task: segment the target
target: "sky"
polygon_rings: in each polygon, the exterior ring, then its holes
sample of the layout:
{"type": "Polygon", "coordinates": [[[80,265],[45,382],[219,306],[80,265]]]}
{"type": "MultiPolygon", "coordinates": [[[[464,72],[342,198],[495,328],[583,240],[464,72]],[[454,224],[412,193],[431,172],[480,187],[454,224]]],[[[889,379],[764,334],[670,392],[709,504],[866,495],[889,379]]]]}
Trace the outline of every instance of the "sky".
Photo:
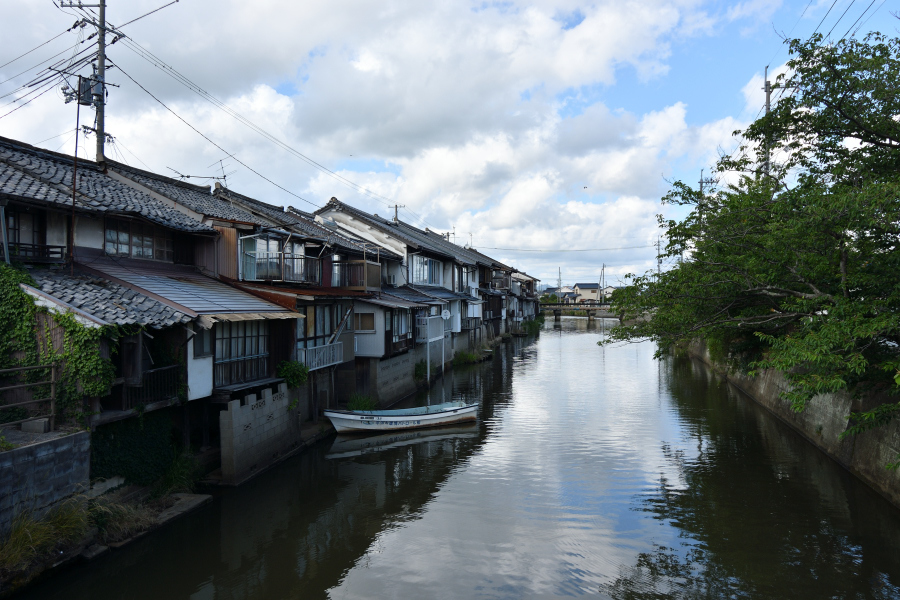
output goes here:
{"type": "MultiPolygon", "coordinates": [[[[229,188],[264,201],[314,211],[332,197],[385,217],[398,205],[400,219],[453,237],[550,284],[598,281],[603,267],[607,284],[622,284],[626,275],[656,268],[657,214],[678,219],[677,209],[659,203],[674,180],[694,182],[738,143],[732,134],[756,118],[764,104],[763,72],[782,73],[788,56],[783,37],[806,37],[817,30],[836,40],[858,28],[857,38],[872,30],[896,36],[899,24],[886,0],[749,0],[727,3],[696,0],[480,1],[243,0],[108,0],[107,20],[128,37],[109,46],[108,99],[105,130],[116,139],[105,155],[130,165],[205,185],[224,175],[229,188]]],[[[19,89],[49,64],[89,47],[93,26],[65,32],[83,14],[47,0],[0,0],[0,136],[73,155],[75,148],[76,103],[66,104],[59,85],[19,89]]],[[[94,159],[95,139],[81,135],[78,156],[94,159]]],[[[82,107],[81,123],[92,125],[93,110],[82,107]]]]}

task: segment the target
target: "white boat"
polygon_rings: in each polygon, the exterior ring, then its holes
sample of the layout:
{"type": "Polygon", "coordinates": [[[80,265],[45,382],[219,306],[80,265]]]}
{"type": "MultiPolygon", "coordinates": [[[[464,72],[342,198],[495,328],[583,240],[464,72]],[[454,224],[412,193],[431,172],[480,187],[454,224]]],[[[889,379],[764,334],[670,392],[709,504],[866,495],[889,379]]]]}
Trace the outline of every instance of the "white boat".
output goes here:
{"type": "Polygon", "coordinates": [[[403,409],[366,411],[336,410],[324,410],[325,416],[330,419],[338,433],[382,432],[431,427],[475,420],[476,416],[477,404],[467,404],[463,402],[449,402],[428,406],[403,409]]]}
{"type": "Polygon", "coordinates": [[[335,437],[324,458],[331,459],[354,457],[380,452],[385,450],[428,442],[441,442],[451,440],[477,439],[479,435],[479,429],[475,422],[466,423],[425,429],[418,429],[388,432],[364,436],[351,434],[340,434],[335,437]]]}

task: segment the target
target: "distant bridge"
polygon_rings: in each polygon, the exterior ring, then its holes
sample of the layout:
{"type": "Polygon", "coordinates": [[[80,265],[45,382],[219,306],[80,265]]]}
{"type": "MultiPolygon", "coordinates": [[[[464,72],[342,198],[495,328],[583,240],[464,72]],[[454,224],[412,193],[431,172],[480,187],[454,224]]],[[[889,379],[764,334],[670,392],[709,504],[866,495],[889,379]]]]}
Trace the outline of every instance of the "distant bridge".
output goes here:
{"type": "Polygon", "coordinates": [[[554,320],[559,320],[563,311],[585,311],[589,319],[598,318],[619,318],[619,315],[612,312],[609,304],[576,304],[554,303],[541,303],[541,311],[552,312],[554,316],[554,320]]]}

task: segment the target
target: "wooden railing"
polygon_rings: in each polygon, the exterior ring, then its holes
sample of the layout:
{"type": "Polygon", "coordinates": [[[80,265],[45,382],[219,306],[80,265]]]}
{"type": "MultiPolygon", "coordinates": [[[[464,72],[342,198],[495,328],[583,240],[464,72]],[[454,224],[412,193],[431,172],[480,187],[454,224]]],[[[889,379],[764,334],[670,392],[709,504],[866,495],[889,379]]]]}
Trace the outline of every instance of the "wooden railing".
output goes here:
{"type": "Polygon", "coordinates": [[[218,388],[235,384],[251,382],[269,377],[268,362],[268,354],[256,356],[225,359],[214,364],[214,386],[218,388]]]}
{"type": "Polygon", "coordinates": [[[3,427],[48,417],[51,431],[55,428],[56,398],[56,365],[48,364],[36,366],[12,368],[0,370],[0,378],[10,378],[17,382],[0,388],[0,401],[4,402],[0,407],[0,411],[7,409],[32,405],[46,402],[50,403],[50,413],[2,423],[3,427]],[[50,369],[49,379],[33,382],[22,383],[20,378],[23,373],[42,369],[50,369]],[[40,395],[48,393],[47,397],[34,399],[32,395],[36,391],[40,395]],[[26,401],[21,398],[32,396],[26,401]],[[6,400],[12,396],[12,403],[6,400]],[[40,388],[34,391],[30,388],[40,388]],[[47,387],[42,386],[49,386],[49,393],[47,387]]]}
{"type": "MultiPolygon", "coordinates": [[[[66,246],[39,244],[17,243],[9,243],[10,258],[16,258],[22,260],[42,262],[57,262],[64,261],[66,257],[66,246]]],[[[3,254],[3,247],[0,243],[0,258],[3,254]]]]}
{"type": "Polygon", "coordinates": [[[243,252],[241,264],[241,279],[245,281],[277,281],[321,284],[321,260],[314,257],[278,252],[243,252]]]}
{"type": "Polygon", "coordinates": [[[141,386],[125,386],[123,390],[123,409],[128,409],[158,401],[174,399],[178,397],[179,388],[183,382],[184,370],[180,364],[145,371],[141,374],[141,386]]]}
{"type": "Polygon", "coordinates": [[[480,321],[482,320],[478,317],[462,317],[461,330],[474,330],[479,328],[481,324],[480,321]]]}
{"type": "Polygon", "coordinates": [[[343,342],[338,342],[331,344],[308,348],[298,348],[298,353],[297,360],[308,367],[310,371],[319,369],[339,364],[343,362],[343,342]]]}
{"type": "Polygon", "coordinates": [[[405,334],[402,338],[397,341],[392,341],[387,344],[388,354],[393,355],[408,350],[412,345],[412,340],[410,334],[405,334]]]}

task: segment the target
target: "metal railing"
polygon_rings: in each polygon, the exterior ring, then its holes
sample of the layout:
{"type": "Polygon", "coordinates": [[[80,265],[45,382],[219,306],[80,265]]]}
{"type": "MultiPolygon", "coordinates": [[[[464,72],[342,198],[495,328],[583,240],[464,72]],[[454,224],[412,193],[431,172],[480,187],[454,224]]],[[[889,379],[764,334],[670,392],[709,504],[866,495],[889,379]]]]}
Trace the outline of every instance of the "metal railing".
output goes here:
{"type": "Polygon", "coordinates": [[[429,317],[416,317],[416,342],[421,343],[439,340],[444,337],[445,328],[442,316],[433,316],[429,317]]]}
{"type": "Polygon", "coordinates": [[[127,410],[137,406],[154,402],[178,398],[179,389],[182,384],[184,375],[184,368],[179,364],[145,371],[141,374],[141,386],[125,386],[123,390],[123,409],[127,410]]]}
{"type": "Polygon", "coordinates": [[[245,281],[279,281],[321,284],[321,260],[314,257],[280,252],[243,252],[241,266],[241,279],[245,281]]]}
{"type": "Polygon", "coordinates": [[[360,291],[381,290],[381,263],[359,260],[353,261],[336,261],[332,263],[332,287],[346,288],[360,291]]]}
{"type": "Polygon", "coordinates": [[[214,364],[214,387],[223,387],[235,384],[251,382],[269,377],[268,364],[268,354],[256,356],[236,358],[219,361],[214,364]]]}
{"type": "MultiPolygon", "coordinates": [[[[10,258],[16,258],[26,260],[51,262],[60,261],[64,261],[66,257],[66,246],[39,244],[19,243],[9,243],[10,258]]],[[[0,257],[3,257],[3,247],[0,243],[0,257]]]]}
{"type": "Polygon", "coordinates": [[[479,328],[481,324],[480,321],[482,320],[478,317],[462,317],[461,330],[474,330],[479,328]]]}
{"type": "Polygon", "coordinates": [[[297,353],[297,360],[308,367],[310,371],[319,369],[339,364],[343,362],[343,342],[336,343],[308,348],[298,348],[297,353]]]}
{"type": "Polygon", "coordinates": [[[5,401],[0,407],[0,411],[8,409],[47,402],[51,403],[49,414],[34,416],[13,421],[5,422],[1,425],[7,426],[48,417],[51,431],[55,428],[56,400],[56,366],[51,364],[0,370],[0,378],[11,378],[19,381],[11,385],[0,387],[0,401],[5,401]],[[50,372],[49,379],[33,382],[20,383],[23,372],[49,368],[50,372]],[[47,393],[47,388],[43,387],[34,391],[30,389],[40,386],[49,386],[49,397],[34,399],[32,393],[47,393]],[[6,401],[12,395],[13,402],[6,401]],[[21,399],[26,397],[32,397],[26,401],[21,399]]]}

